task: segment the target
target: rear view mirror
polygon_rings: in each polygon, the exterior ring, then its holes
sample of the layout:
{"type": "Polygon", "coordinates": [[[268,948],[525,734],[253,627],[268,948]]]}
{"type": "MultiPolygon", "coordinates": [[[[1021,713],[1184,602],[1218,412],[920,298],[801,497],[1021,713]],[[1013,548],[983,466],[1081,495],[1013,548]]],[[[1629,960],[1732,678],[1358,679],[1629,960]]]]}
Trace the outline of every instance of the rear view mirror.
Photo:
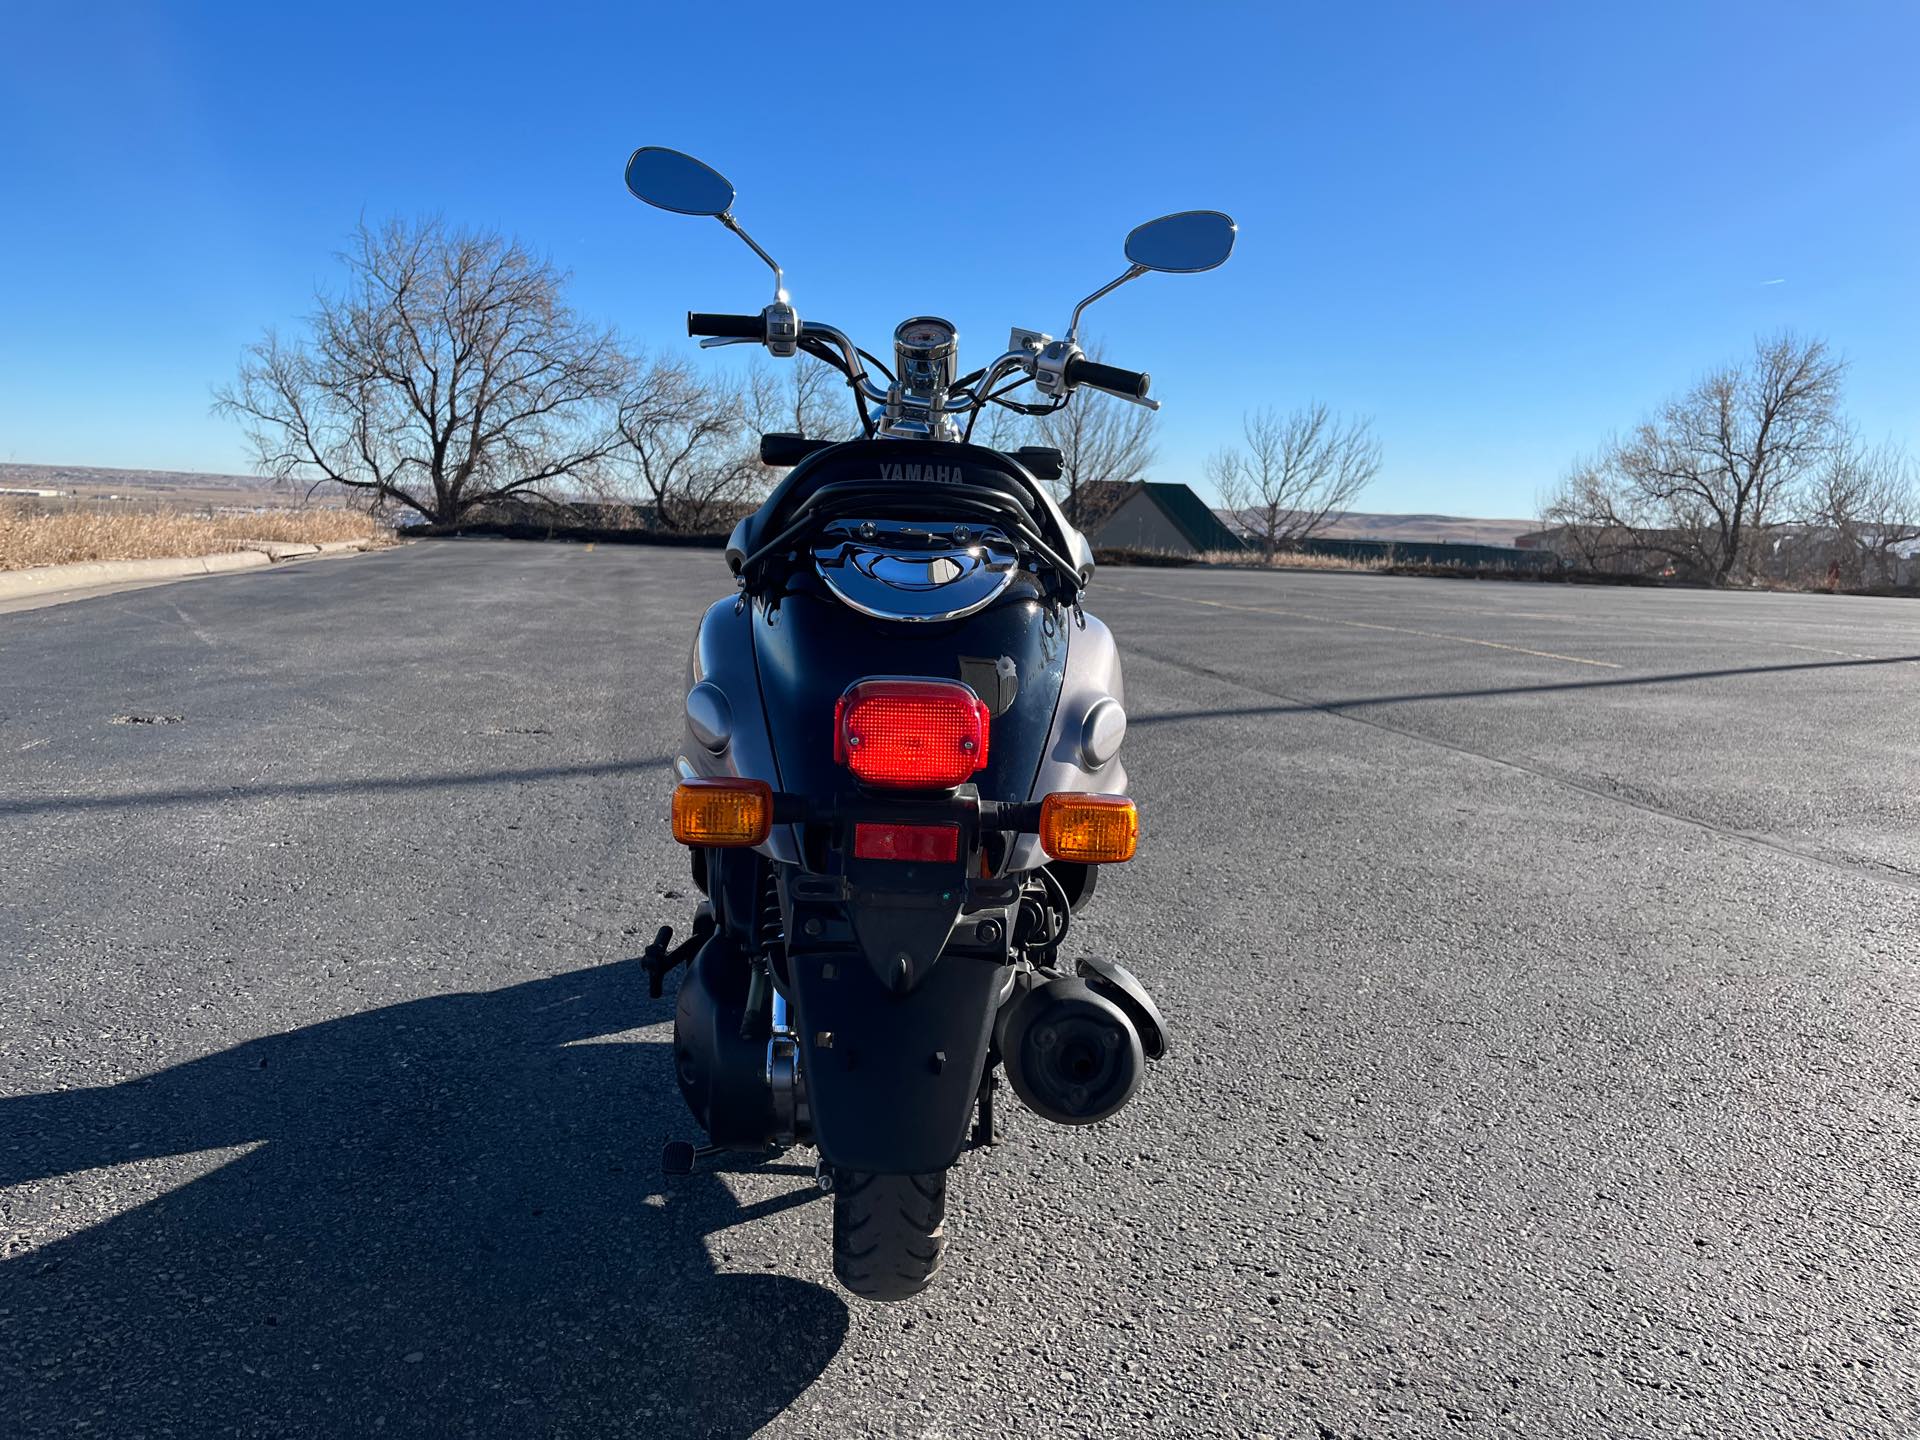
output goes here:
{"type": "Polygon", "coordinates": [[[1124,254],[1131,263],[1149,270],[1171,273],[1196,273],[1217,267],[1230,257],[1238,231],[1234,221],[1221,211],[1197,210],[1167,215],[1136,227],[1127,237],[1124,254]]]}
{"type": "Polygon", "coordinates": [[[649,146],[635,150],[626,165],[625,184],[634,197],[658,208],[681,214],[715,217],[727,216],[736,195],[733,185],[720,174],[691,156],[671,149],[649,146]]]}

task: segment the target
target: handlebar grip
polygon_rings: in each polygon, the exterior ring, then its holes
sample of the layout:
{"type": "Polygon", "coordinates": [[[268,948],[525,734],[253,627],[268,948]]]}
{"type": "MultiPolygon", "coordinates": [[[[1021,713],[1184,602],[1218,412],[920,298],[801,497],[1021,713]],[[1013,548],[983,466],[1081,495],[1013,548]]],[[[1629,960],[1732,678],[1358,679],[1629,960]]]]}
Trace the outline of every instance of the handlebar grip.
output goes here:
{"type": "Polygon", "coordinates": [[[1090,360],[1082,356],[1070,360],[1064,371],[1064,377],[1071,386],[1084,384],[1126,397],[1144,399],[1150,390],[1151,376],[1145,372],[1136,372],[1090,360]]]}
{"type": "Polygon", "coordinates": [[[688,312],[687,329],[688,336],[705,336],[759,340],[765,340],[765,320],[761,314],[743,315],[718,313],[688,312]]]}

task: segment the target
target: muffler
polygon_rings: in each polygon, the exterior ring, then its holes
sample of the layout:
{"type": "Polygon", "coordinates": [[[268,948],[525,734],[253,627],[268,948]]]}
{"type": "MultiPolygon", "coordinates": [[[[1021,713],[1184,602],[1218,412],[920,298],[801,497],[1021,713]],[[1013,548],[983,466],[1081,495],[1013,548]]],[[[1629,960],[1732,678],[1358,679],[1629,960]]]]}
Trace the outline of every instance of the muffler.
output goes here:
{"type": "Polygon", "coordinates": [[[995,1042],[1012,1088],[1026,1106],[1046,1119],[1065,1125],[1088,1125],[1114,1115],[1131,1099],[1139,1087],[1145,1062],[1140,1034],[1126,1012],[1078,978],[1032,972],[1021,975],[1015,991],[995,1016],[995,1042]]]}

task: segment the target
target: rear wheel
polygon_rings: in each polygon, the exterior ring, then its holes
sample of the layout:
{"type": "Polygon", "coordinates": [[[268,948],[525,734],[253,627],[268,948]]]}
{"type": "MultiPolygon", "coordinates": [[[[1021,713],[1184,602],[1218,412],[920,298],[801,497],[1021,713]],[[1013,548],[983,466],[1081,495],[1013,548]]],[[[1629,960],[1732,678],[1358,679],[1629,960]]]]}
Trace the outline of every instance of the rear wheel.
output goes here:
{"type": "Polygon", "coordinates": [[[845,1288],[864,1299],[887,1302],[908,1299],[924,1290],[936,1278],[943,1260],[946,1174],[880,1174],[840,1171],[835,1175],[833,1233],[835,1274],[845,1288]]]}

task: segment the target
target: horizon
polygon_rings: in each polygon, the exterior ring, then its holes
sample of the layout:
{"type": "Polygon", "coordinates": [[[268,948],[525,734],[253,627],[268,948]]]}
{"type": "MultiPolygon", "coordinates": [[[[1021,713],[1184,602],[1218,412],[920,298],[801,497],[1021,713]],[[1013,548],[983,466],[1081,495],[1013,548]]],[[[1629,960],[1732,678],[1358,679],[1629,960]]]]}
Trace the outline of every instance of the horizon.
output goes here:
{"type": "Polygon", "coordinates": [[[394,18],[370,7],[339,7],[321,31],[300,17],[216,5],[188,16],[128,4],[82,16],[46,11],[15,18],[0,107],[16,219],[0,230],[0,262],[17,281],[0,294],[0,460],[27,465],[250,474],[240,428],[209,413],[211,393],[266,328],[296,329],[356,220],[429,213],[517,235],[573,273],[570,301],[648,348],[697,356],[677,321],[684,309],[748,309],[764,300],[766,269],[718,226],[644,209],[621,189],[620,166],[636,144],[672,144],[707,159],[739,187],[739,220],[783,265],[797,306],[875,349],[904,315],[944,313],[960,324],[964,361],[991,356],[1014,324],[1061,333],[1072,304],[1118,273],[1124,231],[1155,213],[1200,206],[1228,209],[1242,226],[1236,257],[1216,273],[1147,277],[1089,310],[1087,328],[1114,362],[1152,371],[1162,409],[1153,479],[1204,485],[1203,456],[1235,438],[1243,409],[1322,402],[1373,419],[1386,464],[1356,512],[1523,518],[1573,461],[1715,366],[1781,328],[1821,337],[1851,362],[1843,410],[1869,436],[1916,443],[1920,114],[1905,67],[1920,33],[1920,12],[1887,5],[1813,16],[1785,6],[1560,13],[1391,7],[1335,16],[1242,10],[1146,29],[1141,7],[1109,7],[1098,25],[1055,13],[940,36],[917,81],[896,61],[920,40],[911,18],[848,46],[783,32],[781,64],[729,88],[703,62],[741,66],[741,19],[553,16],[531,32],[505,13],[462,5],[458,35],[440,35],[441,6],[394,18]],[[432,47],[436,74],[477,77],[471,102],[363,62],[369,36],[395,57],[432,47]],[[288,105],[290,54],[325,82],[324,96],[288,105]],[[528,77],[562,76],[565,106],[530,103],[528,77]],[[130,135],[147,149],[102,172],[130,135]],[[864,92],[882,59],[887,89],[864,92]]]}

